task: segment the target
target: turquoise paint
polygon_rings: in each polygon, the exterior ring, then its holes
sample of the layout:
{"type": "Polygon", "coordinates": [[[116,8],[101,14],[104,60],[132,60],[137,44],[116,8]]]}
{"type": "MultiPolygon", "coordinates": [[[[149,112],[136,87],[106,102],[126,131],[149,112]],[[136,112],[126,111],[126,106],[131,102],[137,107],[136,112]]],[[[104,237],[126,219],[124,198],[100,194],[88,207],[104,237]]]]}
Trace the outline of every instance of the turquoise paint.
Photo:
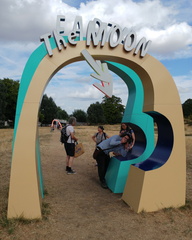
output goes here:
{"type": "Polygon", "coordinates": [[[40,150],[39,137],[37,137],[36,144],[36,152],[37,164],[38,172],[39,180],[40,190],[42,198],[44,198],[44,190],[43,177],[42,173],[41,160],[40,150]]]}
{"type": "Polygon", "coordinates": [[[155,145],[154,142],[154,122],[152,117],[147,114],[142,112],[144,101],[144,93],[143,86],[141,80],[137,74],[133,70],[126,66],[121,64],[107,61],[109,69],[115,73],[120,77],[121,77],[126,84],[128,88],[129,92],[129,96],[123,118],[121,122],[130,122],[138,126],[142,129],[145,134],[146,138],[146,148],[142,155],[137,158],[130,160],[120,161],[114,157],[112,158],[110,163],[105,177],[108,185],[111,190],[115,193],[123,193],[124,189],[131,165],[137,163],[141,162],[147,159],[151,155],[154,150],[155,145]]]}
{"type": "Polygon", "coordinates": [[[130,122],[138,126],[142,129],[146,136],[147,142],[147,144],[145,152],[138,158],[137,159],[138,161],[142,161],[149,157],[153,151],[154,149],[154,123],[153,118],[146,113],[142,112],[144,101],[144,93],[143,86],[141,80],[137,74],[131,69],[128,67],[118,63],[111,62],[107,62],[108,64],[109,69],[115,73],[120,77],[121,77],[126,84],[128,88],[129,92],[129,96],[124,114],[122,121],[123,122],[130,122]]]}
{"type": "MultiPolygon", "coordinates": [[[[21,78],[18,96],[17,102],[16,113],[14,131],[14,141],[15,139],[15,138],[19,121],[22,110],[23,104],[29,87],[32,79],[40,63],[47,54],[47,52],[46,48],[44,44],[41,44],[31,55],[27,62],[25,67],[21,78]]],[[[53,38],[51,38],[50,41],[52,48],[52,49],[56,48],[56,45],[53,38]]]]}

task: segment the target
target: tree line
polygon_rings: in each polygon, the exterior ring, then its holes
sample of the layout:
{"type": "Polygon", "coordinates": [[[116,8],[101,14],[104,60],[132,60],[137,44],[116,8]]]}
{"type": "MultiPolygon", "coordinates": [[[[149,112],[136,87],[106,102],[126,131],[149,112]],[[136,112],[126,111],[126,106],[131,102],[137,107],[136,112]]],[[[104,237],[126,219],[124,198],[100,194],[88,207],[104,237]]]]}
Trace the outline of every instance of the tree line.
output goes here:
{"type": "MultiPolygon", "coordinates": [[[[101,103],[97,102],[90,105],[86,112],[80,109],[75,109],[71,115],[70,115],[64,110],[59,106],[57,106],[53,99],[44,94],[42,100],[39,111],[39,121],[43,124],[50,124],[53,119],[60,119],[67,120],[71,116],[75,116],[78,122],[86,122],[90,124],[113,124],[120,123],[122,119],[125,108],[122,102],[121,98],[117,97],[113,95],[111,98],[103,97],[101,103]]],[[[16,109],[17,99],[19,87],[19,81],[15,81],[9,78],[0,79],[0,127],[4,127],[5,122],[9,122],[9,126],[14,126],[15,115],[16,109]]],[[[183,114],[185,118],[192,120],[192,99],[188,99],[182,104],[183,114]]]]}
{"type": "MultiPolygon", "coordinates": [[[[39,121],[43,124],[50,124],[53,119],[60,119],[67,120],[71,116],[75,116],[78,122],[86,122],[90,124],[111,124],[120,123],[124,112],[125,107],[122,103],[122,99],[113,95],[111,99],[104,96],[101,103],[97,102],[90,105],[86,112],[80,109],[75,109],[72,114],[69,115],[68,113],[55,103],[52,97],[49,97],[44,93],[42,100],[39,111],[39,121]]],[[[9,122],[9,126],[14,126],[14,124],[16,109],[17,99],[19,87],[19,81],[15,81],[11,79],[5,78],[0,80],[0,127],[4,127],[4,122],[9,122]]]]}

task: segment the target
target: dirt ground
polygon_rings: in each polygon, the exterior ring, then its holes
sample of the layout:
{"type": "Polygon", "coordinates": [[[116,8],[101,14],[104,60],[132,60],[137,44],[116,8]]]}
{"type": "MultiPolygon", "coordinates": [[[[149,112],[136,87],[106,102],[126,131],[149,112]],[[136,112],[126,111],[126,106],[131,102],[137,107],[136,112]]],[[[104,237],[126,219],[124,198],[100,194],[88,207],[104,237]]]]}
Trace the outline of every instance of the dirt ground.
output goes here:
{"type": "MultiPolygon", "coordinates": [[[[74,168],[78,173],[74,175],[67,175],[65,171],[65,153],[63,147],[59,142],[60,131],[56,130],[51,133],[49,128],[39,128],[40,136],[41,156],[45,194],[43,201],[43,220],[37,221],[9,221],[5,219],[6,211],[10,169],[12,130],[0,130],[0,215],[0,240],[44,240],[77,240],[82,239],[86,240],[91,239],[96,240],[100,239],[105,240],[119,239],[126,240],[171,240],[187,240],[192,239],[192,186],[191,182],[192,178],[192,127],[187,128],[186,140],[187,150],[187,203],[185,207],[178,209],[170,208],[151,213],[143,212],[139,214],[135,213],[121,198],[123,194],[114,194],[108,189],[101,188],[98,180],[97,169],[95,162],[92,158],[92,154],[94,147],[94,143],[91,138],[97,127],[76,126],[76,134],[79,138],[79,142],[83,142],[86,152],[80,157],[74,160],[74,168]]],[[[106,132],[111,136],[118,133],[118,126],[106,126],[106,132]]]]}

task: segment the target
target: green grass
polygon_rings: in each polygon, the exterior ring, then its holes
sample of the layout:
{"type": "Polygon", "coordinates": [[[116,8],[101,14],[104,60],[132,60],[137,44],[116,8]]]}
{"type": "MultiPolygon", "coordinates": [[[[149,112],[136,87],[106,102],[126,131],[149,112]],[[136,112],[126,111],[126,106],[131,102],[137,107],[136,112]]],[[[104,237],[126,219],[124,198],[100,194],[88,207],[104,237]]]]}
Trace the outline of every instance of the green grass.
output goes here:
{"type": "MultiPolygon", "coordinates": [[[[50,213],[50,207],[49,203],[43,202],[42,203],[42,220],[40,219],[27,219],[22,216],[18,217],[19,218],[8,219],[6,215],[7,213],[7,209],[4,210],[4,212],[2,212],[0,219],[0,226],[1,228],[6,230],[9,235],[10,233],[10,235],[14,233],[17,227],[17,226],[21,225],[25,225],[38,222],[45,220],[47,220],[50,213]]],[[[0,239],[1,240],[1,237],[0,239]]]]}
{"type": "Polygon", "coordinates": [[[192,200],[186,200],[186,204],[185,205],[180,207],[179,209],[182,211],[185,211],[192,210],[192,200]]]}

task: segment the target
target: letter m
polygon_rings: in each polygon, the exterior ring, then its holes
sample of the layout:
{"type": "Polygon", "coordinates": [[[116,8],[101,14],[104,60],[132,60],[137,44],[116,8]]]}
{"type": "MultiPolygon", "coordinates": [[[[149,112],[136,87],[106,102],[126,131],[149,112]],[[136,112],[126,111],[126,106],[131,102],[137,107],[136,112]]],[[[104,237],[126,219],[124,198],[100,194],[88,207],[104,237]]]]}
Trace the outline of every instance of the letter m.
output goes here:
{"type": "Polygon", "coordinates": [[[94,46],[97,46],[100,40],[101,42],[101,46],[103,46],[106,41],[107,37],[107,23],[104,23],[99,20],[100,19],[95,18],[94,20],[89,22],[87,30],[87,35],[86,37],[87,41],[86,45],[89,46],[90,46],[90,42],[93,41],[94,46]],[[96,26],[97,25],[99,26],[96,26]]]}

